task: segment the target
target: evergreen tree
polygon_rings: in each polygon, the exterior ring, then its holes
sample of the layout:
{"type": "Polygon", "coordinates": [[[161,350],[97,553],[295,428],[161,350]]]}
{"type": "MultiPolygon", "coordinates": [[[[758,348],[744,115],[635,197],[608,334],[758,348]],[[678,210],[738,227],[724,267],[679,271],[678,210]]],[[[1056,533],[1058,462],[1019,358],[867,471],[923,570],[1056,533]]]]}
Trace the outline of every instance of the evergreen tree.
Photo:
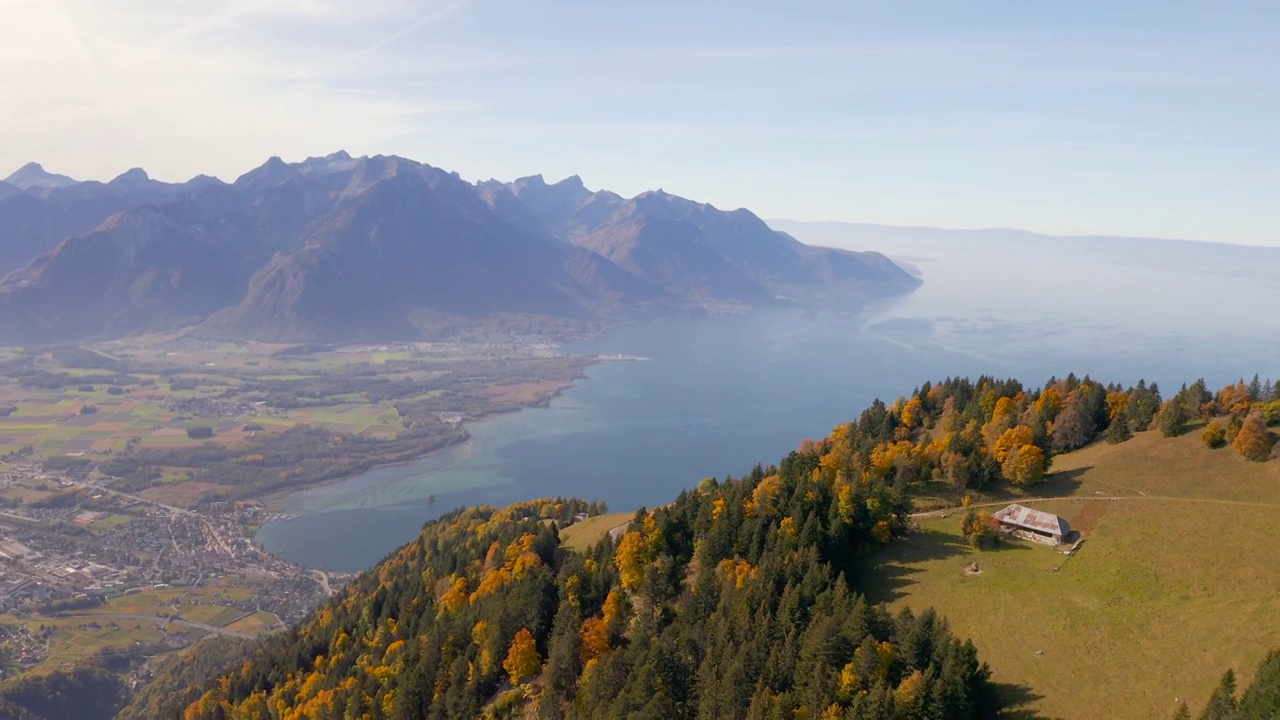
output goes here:
{"type": "Polygon", "coordinates": [[[1188,430],[1190,418],[1186,408],[1185,394],[1181,393],[1164,405],[1159,417],[1159,427],[1162,434],[1166,437],[1175,437],[1183,434],[1188,430]]]}
{"type": "Polygon", "coordinates": [[[1127,407],[1122,407],[1111,421],[1107,429],[1105,436],[1108,443],[1113,444],[1117,444],[1129,439],[1132,437],[1132,431],[1130,427],[1130,420],[1127,407]]]}
{"type": "Polygon", "coordinates": [[[1236,685],[1234,672],[1228,669],[1215,689],[1204,711],[1200,716],[1200,720],[1233,720],[1236,716],[1237,705],[1235,697],[1236,685]]]}

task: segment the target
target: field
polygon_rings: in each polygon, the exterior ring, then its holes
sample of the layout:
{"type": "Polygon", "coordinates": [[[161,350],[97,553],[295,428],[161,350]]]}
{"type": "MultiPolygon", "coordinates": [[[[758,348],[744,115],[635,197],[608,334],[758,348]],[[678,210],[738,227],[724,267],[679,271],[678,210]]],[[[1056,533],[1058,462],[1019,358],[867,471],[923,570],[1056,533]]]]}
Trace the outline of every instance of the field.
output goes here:
{"type": "Polygon", "coordinates": [[[560,536],[563,545],[567,548],[579,552],[583,552],[602,539],[612,529],[627,523],[636,515],[632,513],[616,513],[600,515],[577,522],[562,530],[560,536]]]}
{"type": "Polygon", "coordinates": [[[406,462],[467,438],[464,422],[547,402],[574,381],[591,361],[580,357],[556,355],[544,346],[513,343],[428,343],[391,347],[290,347],[278,344],[241,342],[211,343],[154,335],[87,347],[0,348],[0,463],[57,460],[62,468],[96,468],[118,489],[184,508],[215,500],[275,497],[279,492],[353,476],[376,466],[406,462]]]}
{"type": "Polygon", "coordinates": [[[188,624],[193,623],[246,635],[258,635],[279,627],[280,620],[272,613],[247,611],[217,603],[244,602],[252,599],[255,591],[250,587],[229,584],[186,588],[154,588],[109,599],[105,605],[74,611],[60,617],[36,617],[21,619],[7,615],[0,617],[0,623],[25,626],[35,633],[44,627],[49,634],[49,657],[31,671],[46,672],[103,651],[124,653],[138,650],[137,642],[150,647],[149,655],[156,654],[155,647],[169,636],[178,636],[191,643],[208,635],[208,629],[188,624]]]}
{"type": "Polygon", "coordinates": [[[959,636],[972,638],[1018,717],[1082,717],[1169,718],[1184,699],[1195,709],[1203,705],[1222,672],[1232,667],[1244,683],[1267,651],[1280,647],[1280,576],[1273,547],[1268,542],[1280,520],[1280,463],[1249,463],[1227,450],[1207,450],[1195,433],[1173,440],[1149,431],[1120,446],[1097,445],[1055,459],[1055,473],[1037,493],[1067,497],[1049,500],[1023,499],[1019,502],[1065,517],[1085,538],[1077,554],[1067,558],[1056,549],[1015,540],[988,551],[972,550],[960,537],[960,510],[919,516],[920,533],[874,557],[854,581],[874,600],[920,610],[932,606],[949,619],[959,636]],[[964,567],[975,561],[982,572],[966,575],[964,567]]]}

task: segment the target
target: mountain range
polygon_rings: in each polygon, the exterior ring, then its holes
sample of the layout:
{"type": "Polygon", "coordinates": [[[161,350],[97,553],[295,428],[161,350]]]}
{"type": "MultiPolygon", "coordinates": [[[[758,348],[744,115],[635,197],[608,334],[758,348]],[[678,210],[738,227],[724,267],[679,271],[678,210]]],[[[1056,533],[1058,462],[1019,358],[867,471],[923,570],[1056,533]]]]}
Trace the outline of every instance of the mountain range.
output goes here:
{"type": "Polygon", "coordinates": [[[279,341],[416,339],[441,335],[482,322],[525,328],[693,313],[734,311],[791,300],[840,299],[847,302],[911,291],[920,281],[877,252],[854,252],[806,246],[744,209],[724,211],[658,190],[631,198],[586,188],[577,176],[550,185],[540,176],[473,184],[441,169],[395,156],[354,157],[342,152],[289,164],[276,156],[229,184],[203,175],[181,184],[161,183],[135,168],[106,183],[81,182],[28,163],[0,185],[0,342],[50,342],[183,329],[199,335],[279,341]]]}

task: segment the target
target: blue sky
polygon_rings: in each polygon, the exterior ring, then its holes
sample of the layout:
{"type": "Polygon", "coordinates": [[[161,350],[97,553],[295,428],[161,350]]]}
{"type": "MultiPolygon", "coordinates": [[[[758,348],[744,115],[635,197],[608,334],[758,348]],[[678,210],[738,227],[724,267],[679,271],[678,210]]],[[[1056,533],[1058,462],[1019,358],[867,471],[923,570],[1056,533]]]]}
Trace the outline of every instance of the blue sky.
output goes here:
{"type": "Polygon", "coordinates": [[[349,0],[10,0],[0,5],[0,85],[0,174],[31,159],[80,178],[107,178],[137,164],[166,180],[203,172],[230,179],[274,154],[291,161],[343,148],[355,154],[398,153],[479,179],[541,173],[551,179],[579,173],[588,185],[630,194],[657,187],[725,207],[745,206],[766,217],[965,227],[1021,227],[1045,232],[1130,234],[1280,245],[1280,3],[1139,2],[640,2],[349,0]]]}

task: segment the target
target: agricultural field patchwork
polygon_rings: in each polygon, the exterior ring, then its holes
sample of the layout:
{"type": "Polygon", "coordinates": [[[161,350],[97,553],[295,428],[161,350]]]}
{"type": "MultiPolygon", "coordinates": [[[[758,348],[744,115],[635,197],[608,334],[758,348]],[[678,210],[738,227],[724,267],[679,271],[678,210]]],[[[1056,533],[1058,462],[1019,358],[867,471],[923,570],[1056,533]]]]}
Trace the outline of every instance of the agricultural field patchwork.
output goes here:
{"type": "Polygon", "coordinates": [[[213,500],[265,497],[282,490],[348,477],[380,465],[404,462],[467,438],[462,422],[547,402],[580,375],[590,360],[556,354],[543,346],[456,343],[356,348],[298,347],[265,343],[204,343],[164,337],[147,337],[89,347],[75,346],[0,351],[0,462],[57,460],[64,466],[97,470],[124,491],[136,493],[173,485],[173,489],[158,492],[184,507],[213,500]]]}

